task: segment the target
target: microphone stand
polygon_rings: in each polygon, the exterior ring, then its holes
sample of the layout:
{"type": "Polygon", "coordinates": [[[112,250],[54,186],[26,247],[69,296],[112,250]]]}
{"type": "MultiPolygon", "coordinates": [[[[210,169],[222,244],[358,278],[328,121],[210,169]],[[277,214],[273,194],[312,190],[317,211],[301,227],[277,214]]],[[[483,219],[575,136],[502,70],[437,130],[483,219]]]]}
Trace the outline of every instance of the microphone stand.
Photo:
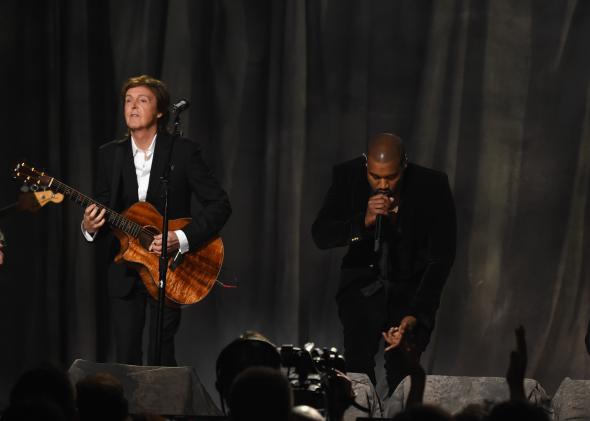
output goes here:
{"type": "MultiPolygon", "coordinates": [[[[156,328],[154,365],[161,365],[162,359],[163,325],[166,294],[166,279],[168,268],[168,258],[167,243],[169,218],[168,213],[169,181],[169,177],[171,169],[170,154],[168,162],[163,175],[160,179],[162,184],[163,221],[162,232],[162,250],[159,261],[158,305],[157,323],[156,328]]],[[[171,152],[176,138],[182,135],[180,128],[180,111],[175,113],[174,126],[174,132],[171,147],[171,152]]]]}

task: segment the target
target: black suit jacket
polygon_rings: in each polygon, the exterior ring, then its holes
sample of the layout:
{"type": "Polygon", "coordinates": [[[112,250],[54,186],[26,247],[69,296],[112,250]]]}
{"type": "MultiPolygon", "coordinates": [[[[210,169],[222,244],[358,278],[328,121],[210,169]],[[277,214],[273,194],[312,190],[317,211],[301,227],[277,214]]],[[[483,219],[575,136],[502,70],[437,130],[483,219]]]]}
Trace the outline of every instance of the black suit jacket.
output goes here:
{"type": "MultiPolygon", "coordinates": [[[[161,177],[169,160],[171,147],[172,153],[170,160],[172,167],[169,179],[169,191],[168,212],[170,219],[185,217],[192,217],[192,222],[183,229],[187,237],[190,249],[193,250],[217,234],[230,216],[231,209],[228,197],[202,159],[200,147],[195,141],[183,137],[176,138],[172,146],[172,135],[161,131],[157,137],[150,175],[146,201],[153,205],[163,215],[161,196],[161,177]],[[191,194],[194,194],[200,206],[191,210],[191,194]]],[[[97,175],[95,186],[95,197],[97,201],[106,205],[119,213],[138,201],[138,187],[130,137],[103,144],[99,149],[97,175]],[[115,158],[121,153],[120,159],[115,158]]],[[[110,264],[108,274],[108,284],[110,295],[120,297],[127,295],[131,290],[137,277],[136,272],[123,265],[110,264]]],[[[108,234],[111,238],[110,257],[112,260],[119,249],[119,244],[112,234],[108,234]]],[[[101,229],[100,236],[104,235],[107,230],[101,229]]]]}
{"type": "MultiPolygon", "coordinates": [[[[395,227],[397,240],[395,244],[396,269],[393,281],[396,285],[396,290],[404,296],[407,313],[415,316],[427,327],[432,327],[444,285],[454,260],[456,237],[456,220],[454,203],[446,174],[410,163],[404,172],[400,187],[400,205],[397,223],[395,227]]],[[[367,179],[366,160],[362,157],[334,166],[332,183],[325,198],[324,203],[312,227],[312,236],[320,249],[348,246],[348,252],[343,259],[339,293],[350,287],[362,288],[375,280],[377,276],[374,248],[374,228],[365,229],[364,220],[371,189],[367,179]]]]}

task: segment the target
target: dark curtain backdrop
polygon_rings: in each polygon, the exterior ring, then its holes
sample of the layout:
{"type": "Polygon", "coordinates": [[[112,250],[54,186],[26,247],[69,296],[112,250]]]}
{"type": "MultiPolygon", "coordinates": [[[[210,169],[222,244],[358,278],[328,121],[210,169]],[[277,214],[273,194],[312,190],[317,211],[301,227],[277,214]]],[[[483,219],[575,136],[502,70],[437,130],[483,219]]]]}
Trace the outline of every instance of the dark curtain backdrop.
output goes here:
{"type": "MultiPolygon", "coordinates": [[[[214,288],[204,301],[185,309],[177,342],[179,363],[194,366],[212,393],[215,358],[222,346],[246,329],[257,329],[279,343],[314,341],[321,346],[342,345],[334,299],[342,250],[320,251],[313,245],[309,229],[329,184],[333,164],[362,154],[367,137],[381,131],[394,131],[406,139],[411,161],[448,172],[457,204],[459,229],[457,258],[439,310],[438,325],[424,362],[429,372],[454,375],[503,376],[513,344],[513,328],[521,323],[526,327],[529,346],[529,374],[553,391],[563,377],[589,378],[590,365],[583,341],[589,310],[590,57],[590,3],[582,1],[357,0],[129,1],[68,0],[12,1],[0,5],[3,110],[0,164],[1,206],[15,200],[19,185],[9,179],[15,162],[24,158],[84,192],[92,192],[96,147],[123,134],[119,88],[127,76],[147,73],[166,80],[174,98],[187,96],[193,104],[182,120],[185,134],[199,140],[214,171],[230,195],[234,212],[223,232],[227,255],[221,280],[240,285],[237,289],[214,288]]],[[[100,248],[85,243],[79,231],[81,209],[72,203],[45,206],[38,214],[16,213],[0,221],[8,240],[7,264],[0,269],[0,396],[4,402],[11,383],[22,370],[46,359],[67,366],[76,358],[109,362],[113,356],[100,248]]]]}

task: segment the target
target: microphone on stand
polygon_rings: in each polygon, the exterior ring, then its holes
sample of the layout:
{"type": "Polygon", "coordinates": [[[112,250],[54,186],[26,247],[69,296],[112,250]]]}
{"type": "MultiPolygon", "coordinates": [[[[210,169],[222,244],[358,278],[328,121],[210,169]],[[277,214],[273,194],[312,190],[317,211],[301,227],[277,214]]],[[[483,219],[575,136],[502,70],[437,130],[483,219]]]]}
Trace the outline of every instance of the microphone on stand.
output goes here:
{"type": "Polygon", "coordinates": [[[174,135],[178,136],[182,136],[182,132],[180,129],[180,114],[185,110],[189,108],[190,104],[186,98],[182,98],[176,102],[170,107],[171,111],[174,116],[174,121],[173,125],[174,129],[174,135]]]}
{"type": "Polygon", "coordinates": [[[178,114],[185,110],[189,108],[190,104],[190,103],[186,98],[182,98],[175,103],[171,106],[171,111],[174,113],[178,114]]]}

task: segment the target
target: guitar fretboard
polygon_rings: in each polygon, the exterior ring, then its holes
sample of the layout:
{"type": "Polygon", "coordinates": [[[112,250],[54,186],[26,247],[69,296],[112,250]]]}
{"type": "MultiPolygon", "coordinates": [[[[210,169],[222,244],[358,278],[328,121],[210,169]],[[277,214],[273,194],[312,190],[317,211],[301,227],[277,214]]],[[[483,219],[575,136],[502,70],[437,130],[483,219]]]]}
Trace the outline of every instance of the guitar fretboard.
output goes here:
{"type": "Polygon", "coordinates": [[[105,212],[105,219],[109,224],[118,229],[135,238],[137,238],[142,230],[142,226],[134,222],[113,210],[92,199],[84,194],[54,178],[53,177],[49,185],[50,189],[63,194],[74,202],[84,207],[94,204],[98,207],[99,211],[104,208],[105,212]]]}

